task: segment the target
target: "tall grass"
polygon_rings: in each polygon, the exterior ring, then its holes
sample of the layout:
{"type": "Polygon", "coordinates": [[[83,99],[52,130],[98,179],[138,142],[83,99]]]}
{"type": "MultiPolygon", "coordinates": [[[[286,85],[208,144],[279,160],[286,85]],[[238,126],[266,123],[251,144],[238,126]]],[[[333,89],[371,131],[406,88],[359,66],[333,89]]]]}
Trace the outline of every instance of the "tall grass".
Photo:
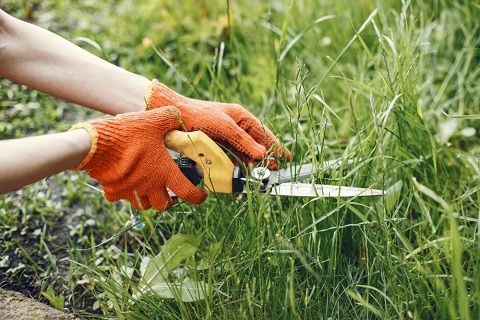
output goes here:
{"type": "Polygon", "coordinates": [[[200,15],[175,2],[167,2],[144,21],[162,21],[156,26],[147,24],[143,36],[151,37],[157,50],[153,57],[152,76],[162,75],[163,80],[180,90],[201,98],[241,102],[278,132],[293,153],[293,163],[314,162],[319,168],[324,160],[339,157],[355,160],[354,167],[326,182],[348,185],[381,187],[389,191],[382,199],[320,200],[284,199],[253,194],[239,199],[233,196],[213,196],[201,207],[180,206],[170,214],[183,216],[186,211],[194,214],[178,222],[181,227],[170,232],[202,235],[201,250],[190,264],[206,263],[209,271],[190,269],[190,274],[208,281],[211,290],[204,301],[194,303],[170,302],[154,296],[147,299],[150,310],[131,305],[128,311],[148,318],[161,315],[182,318],[416,318],[450,318],[473,319],[478,317],[478,172],[478,133],[469,136],[468,131],[478,131],[477,122],[458,120],[452,116],[478,113],[478,22],[472,20],[479,7],[438,1],[358,3],[343,1],[317,3],[312,1],[272,1],[263,5],[227,1],[203,8],[200,15]],[[223,29],[221,35],[206,32],[209,23],[223,29]]]}
{"type": "MultiPolygon", "coordinates": [[[[323,161],[341,157],[354,160],[352,167],[318,183],[384,188],[388,195],[379,198],[331,199],[316,200],[267,196],[254,193],[246,195],[212,195],[200,207],[182,203],[167,212],[146,212],[141,215],[148,226],[140,233],[128,232],[99,247],[94,238],[82,245],[87,251],[72,247],[71,258],[74,268],[86,275],[81,282],[84,292],[97,298],[97,307],[108,317],[135,319],[253,319],[453,319],[478,319],[480,315],[480,276],[478,272],[480,248],[478,117],[480,110],[479,24],[480,8],[473,2],[427,1],[270,1],[256,5],[249,1],[207,1],[188,5],[173,0],[158,2],[137,0],[120,19],[128,21],[130,32],[117,40],[118,47],[129,46],[131,50],[118,50],[118,64],[152,78],[156,77],[178,91],[195,98],[237,102],[248,108],[279,135],[292,152],[292,164],[312,162],[320,169],[323,161]],[[171,276],[166,279],[177,298],[169,299],[146,291],[138,300],[132,297],[142,280],[141,266],[146,256],[156,257],[167,239],[179,234],[195,235],[201,239],[195,254],[186,256],[183,264],[189,279],[207,282],[204,299],[184,303],[178,290],[181,280],[171,276]]],[[[98,222],[105,239],[114,235],[109,227],[120,222],[107,216],[105,222],[98,222]]],[[[118,217],[118,207],[104,206],[103,211],[118,217]]],[[[87,35],[101,44],[110,43],[103,36],[87,35]]]]}

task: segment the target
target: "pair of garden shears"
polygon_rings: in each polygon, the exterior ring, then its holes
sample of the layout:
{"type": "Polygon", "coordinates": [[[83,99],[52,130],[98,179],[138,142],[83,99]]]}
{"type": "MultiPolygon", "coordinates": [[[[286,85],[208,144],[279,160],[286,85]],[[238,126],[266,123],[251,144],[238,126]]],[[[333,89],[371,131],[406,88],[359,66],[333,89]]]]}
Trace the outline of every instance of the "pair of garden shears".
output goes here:
{"type": "Polygon", "coordinates": [[[256,167],[244,176],[242,168],[234,165],[223,149],[201,131],[191,132],[184,132],[175,130],[168,133],[165,137],[166,147],[177,152],[181,155],[176,161],[182,172],[193,184],[197,185],[203,176],[203,188],[207,191],[218,193],[245,193],[255,191],[272,195],[302,197],[319,198],[332,197],[336,198],[367,197],[384,195],[384,191],[376,189],[321,184],[298,182],[306,179],[313,178],[319,175],[324,174],[340,166],[338,160],[330,161],[324,164],[320,172],[314,169],[312,164],[293,165],[285,169],[273,170],[263,167],[256,167]]]}
{"type": "MultiPolygon", "coordinates": [[[[174,159],[182,172],[195,186],[203,182],[203,187],[206,191],[226,194],[256,192],[273,195],[299,197],[320,198],[346,198],[380,196],[385,194],[383,190],[365,188],[298,182],[308,179],[312,179],[320,175],[327,175],[341,166],[341,162],[337,160],[329,161],[324,164],[321,170],[316,170],[312,164],[293,165],[286,169],[270,170],[265,167],[256,167],[245,175],[241,167],[235,165],[219,145],[218,145],[202,131],[186,132],[175,130],[165,134],[165,143],[168,149],[176,152],[174,159]]],[[[141,229],[145,226],[141,221],[137,211],[132,206],[132,213],[130,224],[136,229],[141,229]]],[[[169,193],[172,198],[176,198],[175,194],[170,191],[169,193]]]]}

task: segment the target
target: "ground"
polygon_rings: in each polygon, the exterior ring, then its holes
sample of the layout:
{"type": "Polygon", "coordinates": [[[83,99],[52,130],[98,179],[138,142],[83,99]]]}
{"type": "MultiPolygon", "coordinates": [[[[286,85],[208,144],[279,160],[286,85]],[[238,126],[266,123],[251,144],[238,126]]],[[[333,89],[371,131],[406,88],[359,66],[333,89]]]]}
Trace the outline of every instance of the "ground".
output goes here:
{"type": "Polygon", "coordinates": [[[72,315],[64,313],[46,305],[29,298],[17,292],[0,289],[0,318],[2,319],[13,318],[25,320],[66,320],[79,319],[72,315]]]}
{"type": "MultiPolygon", "coordinates": [[[[49,186],[50,193],[48,197],[49,204],[54,208],[60,208],[56,214],[50,213],[46,215],[41,212],[42,208],[38,208],[32,212],[25,212],[30,208],[12,207],[12,211],[17,211],[16,220],[16,227],[4,232],[2,242],[18,244],[9,247],[2,255],[4,260],[0,270],[0,288],[17,291],[28,297],[37,299],[48,304],[48,300],[39,293],[45,291],[47,285],[52,285],[56,291],[66,295],[71,294],[71,290],[64,283],[68,281],[71,271],[69,242],[74,243],[79,240],[78,235],[72,234],[72,226],[84,225],[86,220],[82,215],[83,210],[77,202],[67,206],[62,206],[62,192],[56,185],[56,178],[50,178],[42,182],[49,186]],[[38,241],[44,237],[44,247],[38,241]]],[[[75,302],[66,299],[65,304],[66,311],[77,309],[91,311],[94,300],[86,297],[75,302]]],[[[14,202],[25,203],[25,191],[20,190],[10,194],[9,200],[14,202]]]]}

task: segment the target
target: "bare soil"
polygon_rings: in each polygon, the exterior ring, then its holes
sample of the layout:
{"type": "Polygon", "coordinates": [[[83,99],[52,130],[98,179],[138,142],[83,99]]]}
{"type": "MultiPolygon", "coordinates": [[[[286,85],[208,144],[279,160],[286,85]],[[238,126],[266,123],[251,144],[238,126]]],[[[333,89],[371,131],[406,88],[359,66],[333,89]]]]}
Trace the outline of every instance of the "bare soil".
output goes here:
{"type": "Polygon", "coordinates": [[[62,312],[25,296],[17,292],[0,289],[0,319],[10,319],[33,320],[65,320],[80,319],[73,315],[62,312]]]}

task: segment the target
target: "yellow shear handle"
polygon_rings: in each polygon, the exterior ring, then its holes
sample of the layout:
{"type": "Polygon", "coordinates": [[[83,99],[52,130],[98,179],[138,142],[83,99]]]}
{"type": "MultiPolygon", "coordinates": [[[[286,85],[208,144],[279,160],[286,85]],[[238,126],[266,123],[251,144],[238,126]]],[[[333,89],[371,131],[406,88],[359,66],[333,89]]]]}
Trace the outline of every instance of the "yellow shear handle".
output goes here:
{"type": "Polygon", "coordinates": [[[204,133],[200,131],[190,132],[185,132],[174,130],[167,133],[164,138],[167,148],[175,151],[189,158],[197,163],[197,168],[200,167],[202,172],[198,173],[204,177],[204,189],[208,191],[223,193],[232,193],[232,181],[234,165],[222,149],[210,138],[204,133]]]}

